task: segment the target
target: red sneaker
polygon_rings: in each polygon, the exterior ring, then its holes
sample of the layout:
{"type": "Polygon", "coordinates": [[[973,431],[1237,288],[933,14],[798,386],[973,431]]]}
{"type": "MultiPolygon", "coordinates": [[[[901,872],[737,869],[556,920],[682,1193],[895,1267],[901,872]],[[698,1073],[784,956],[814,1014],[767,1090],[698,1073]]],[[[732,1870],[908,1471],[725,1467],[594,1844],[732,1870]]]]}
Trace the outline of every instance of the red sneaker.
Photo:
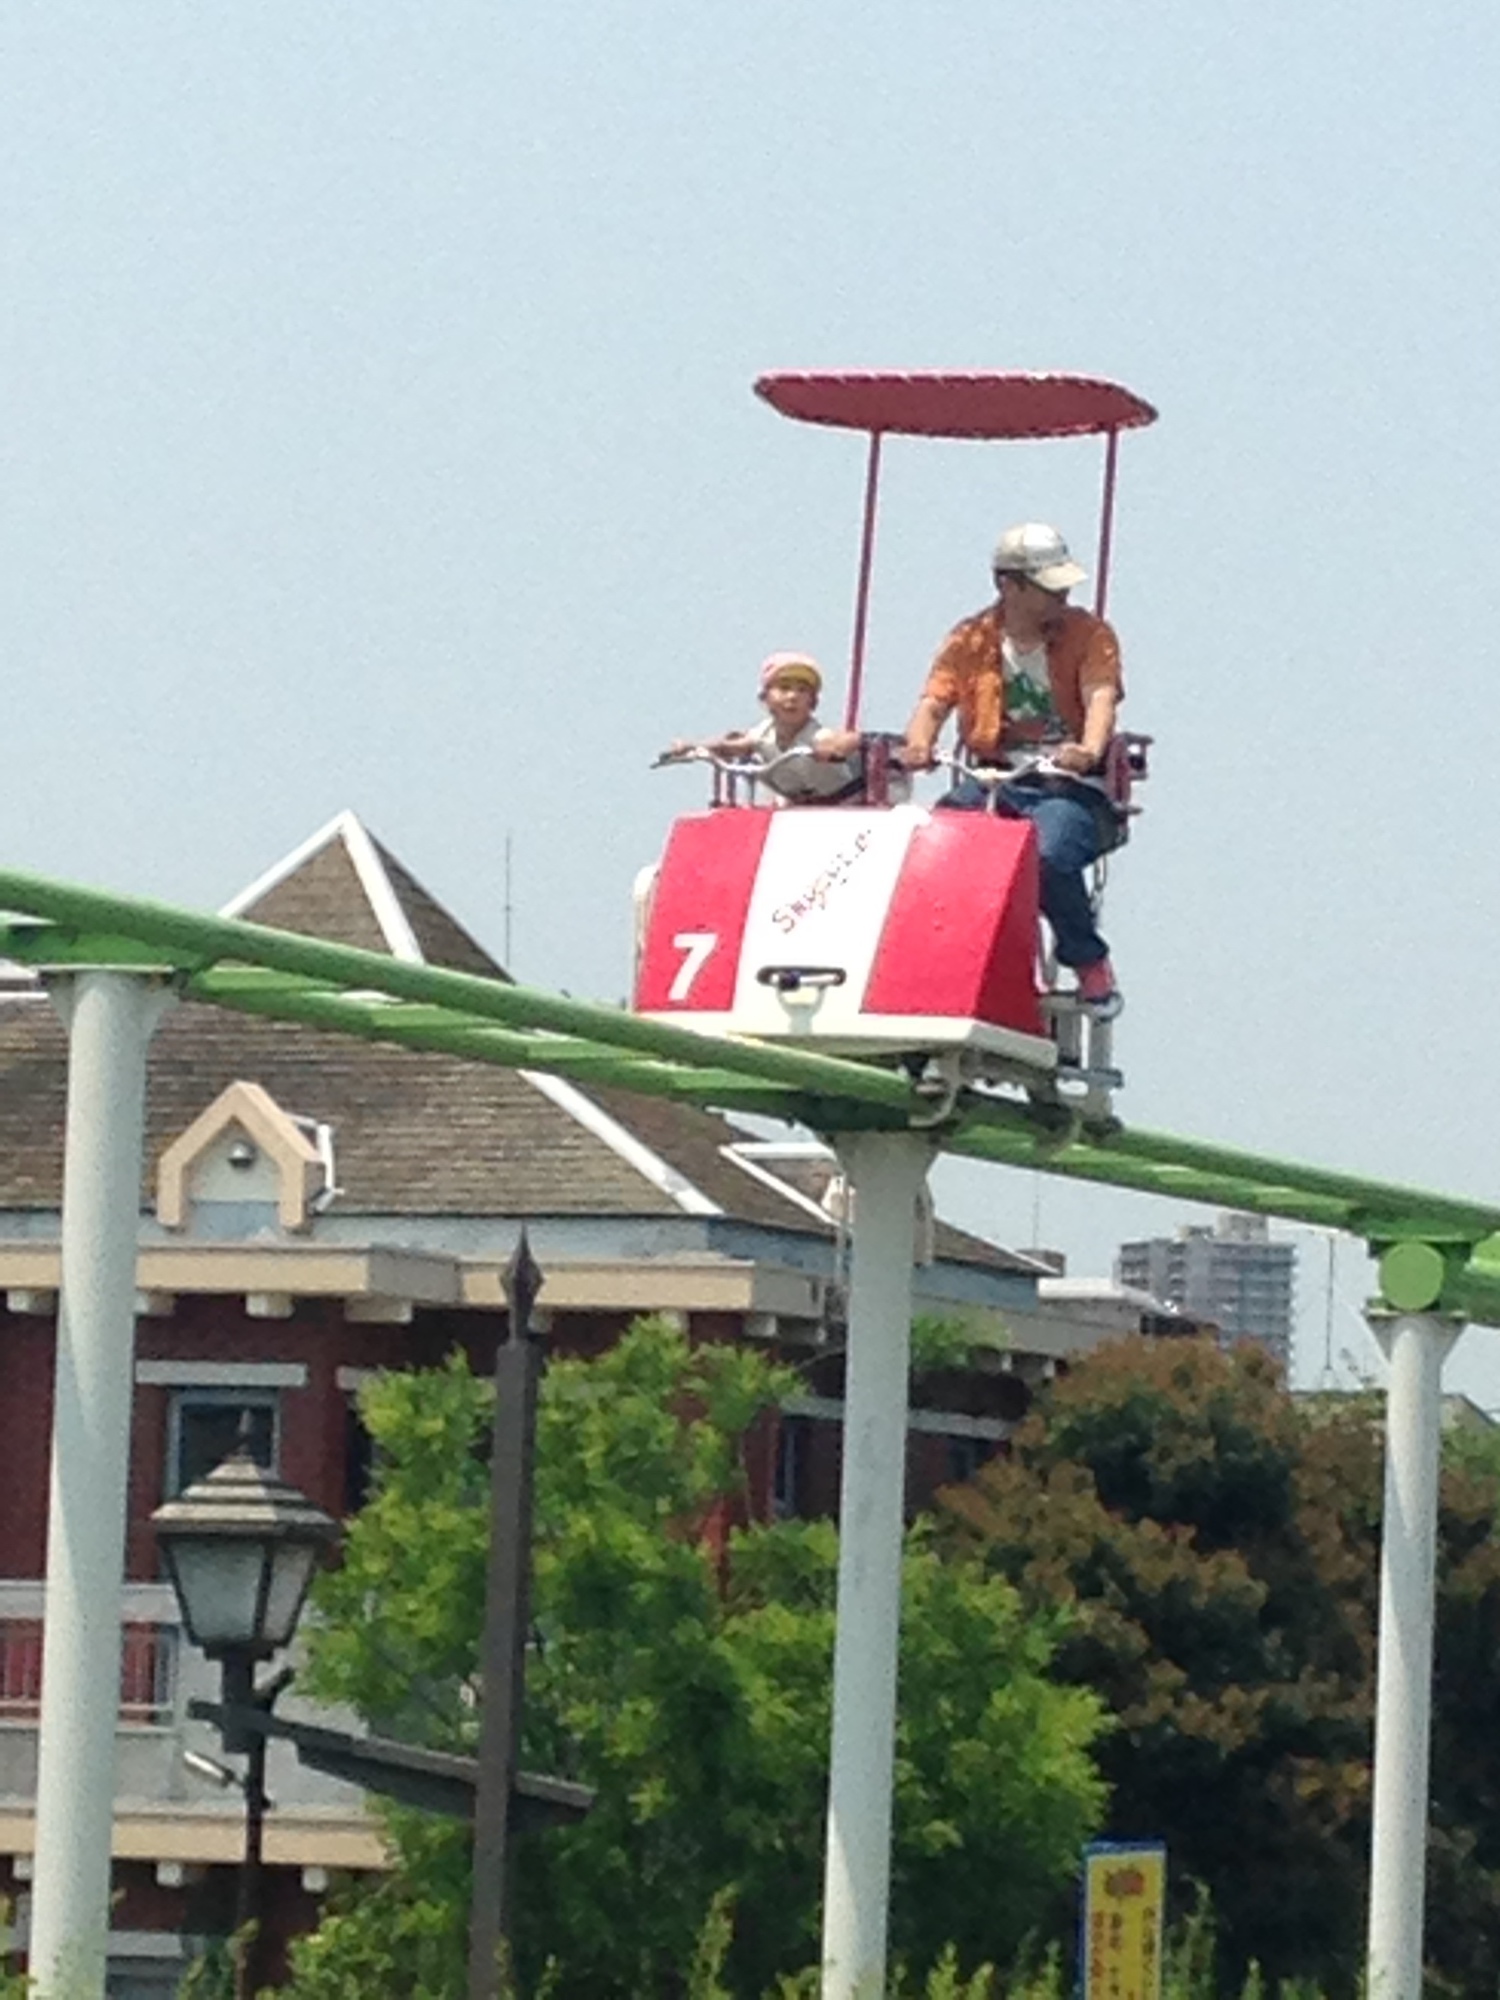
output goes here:
{"type": "Polygon", "coordinates": [[[1088,965],[1075,968],[1076,987],[1079,999],[1093,1018],[1106,1021],[1114,1019],[1123,1009],[1123,998],[1116,985],[1110,960],[1106,957],[1088,965]]]}

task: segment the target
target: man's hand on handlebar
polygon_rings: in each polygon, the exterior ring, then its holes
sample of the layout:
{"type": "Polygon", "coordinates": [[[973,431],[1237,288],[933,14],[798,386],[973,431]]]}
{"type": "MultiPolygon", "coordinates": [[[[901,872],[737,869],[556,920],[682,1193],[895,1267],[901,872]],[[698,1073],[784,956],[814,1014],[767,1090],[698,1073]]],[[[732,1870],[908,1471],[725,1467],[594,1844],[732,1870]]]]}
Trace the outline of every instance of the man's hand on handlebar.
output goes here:
{"type": "Polygon", "coordinates": [[[1098,770],[1101,759],[1079,742],[1066,742],[1049,749],[1049,761],[1060,770],[1070,775],[1084,776],[1093,774],[1098,770]]]}
{"type": "Polygon", "coordinates": [[[933,744],[915,743],[909,740],[894,747],[891,753],[891,761],[898,766],[910,771],[932,770],[938,760],[933,744]]]}

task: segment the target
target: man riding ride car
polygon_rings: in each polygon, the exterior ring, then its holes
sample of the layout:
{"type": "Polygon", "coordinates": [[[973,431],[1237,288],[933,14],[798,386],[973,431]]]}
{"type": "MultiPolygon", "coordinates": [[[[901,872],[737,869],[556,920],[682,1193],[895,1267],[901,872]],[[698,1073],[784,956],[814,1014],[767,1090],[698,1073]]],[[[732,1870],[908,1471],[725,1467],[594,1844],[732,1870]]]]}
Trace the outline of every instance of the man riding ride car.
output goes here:
{"type": "MultiPolygon", "coordinates": [[[[993,554],[997,601],[955,627],[939,650],[907,730],[902,760],[910,768],[929,768],[943,724],[956,709],[959,741],[968,762],[999,766],[1015,773],[996,788],[999,812],[1032,821],[1039,846],[1041,906],[1054,934],[1057,960],[1073,970],[1080,999],[1095,1018],[1111,1019],[1122,1006],[1105,942],[1097,930],[1084,871],[1118,841],[1120,822],[1100,776],[1123,691],[1118,643],[1110,624],[1067,602],[1067,592],[1086,577],[1055,527],[1030,522],[1005,530],[993,554]]],[[[988,793],[973,777],[963,777],[939,803],[951,809],[983,810],[988,793]]]]}

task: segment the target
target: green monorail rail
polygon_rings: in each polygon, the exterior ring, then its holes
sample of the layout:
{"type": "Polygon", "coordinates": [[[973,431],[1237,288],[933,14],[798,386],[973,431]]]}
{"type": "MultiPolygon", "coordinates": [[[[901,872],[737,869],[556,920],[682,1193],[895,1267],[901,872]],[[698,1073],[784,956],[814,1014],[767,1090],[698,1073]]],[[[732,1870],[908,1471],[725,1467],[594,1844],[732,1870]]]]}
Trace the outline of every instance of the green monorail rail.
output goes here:
{"type": "MultiPolygon", "coordinates": [[[[150,900],[116,896],[19,872],[0,870],[0,955],[34,967],[99,966],[158,971],[193,1000],[391,1044],[608,1085],[714,1109],[755,1111],[830,1132],[860,1128],[902,1129],[930,1123],[933,1105],[897,1070],[778,1045],[711,1036],[502,981],[407,961],[245,922],[188,912],[150,900]]],[[[1500,1207],[1118,1125],[1090,1128],[1077,1118],[968,1090],[932,1135],[939,1149],[956,1155],[1327,1227],[1361,1237],[1380,1255],[1389,1302],[1407,1309],[1438,1307],[1477,1321],[1500,1325],[1500,1207]]]]}

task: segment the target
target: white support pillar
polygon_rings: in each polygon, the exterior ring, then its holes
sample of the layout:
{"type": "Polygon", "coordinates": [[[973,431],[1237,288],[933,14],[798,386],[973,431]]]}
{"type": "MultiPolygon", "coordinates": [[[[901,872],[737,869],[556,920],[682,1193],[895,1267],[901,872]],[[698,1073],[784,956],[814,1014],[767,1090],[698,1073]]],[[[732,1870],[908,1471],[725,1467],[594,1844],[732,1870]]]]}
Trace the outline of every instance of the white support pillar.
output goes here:
{"type": "Polygon", "coordinates": [[[1371,2000],[1420,2000],[1422,1990],[1423,1924],[1429,1803],[1429,1756],[1443,1363],[1460,1330],[1451,1319],[1430,1312],[1396,1316],[1372,1314],[1370,1324],[1389,1360],[1374,1760],[1367,1991],[1371,2000]]]}
{"type": "Polygon", "coordinates": [[[838,1148],[853,1196],[830,1778],[824,1889],[822,2000],[876,2000],[884,1993],[889,1880],[913,1259],[916,1205],[933,1152],[928,1142],[909,1133],[865,1133],[841,1138],[838,1148]]]}
{"type": "Polygon", "coordinates": [[[60,980],[57,995],[70,1038],[35,1847],[29,1958],[40,1995],[95,2000],[103,1994],[109,1906],[137,1260],[147,1048],[168,999],[158,980],[139,974],[90,969],[60,980]]]}

